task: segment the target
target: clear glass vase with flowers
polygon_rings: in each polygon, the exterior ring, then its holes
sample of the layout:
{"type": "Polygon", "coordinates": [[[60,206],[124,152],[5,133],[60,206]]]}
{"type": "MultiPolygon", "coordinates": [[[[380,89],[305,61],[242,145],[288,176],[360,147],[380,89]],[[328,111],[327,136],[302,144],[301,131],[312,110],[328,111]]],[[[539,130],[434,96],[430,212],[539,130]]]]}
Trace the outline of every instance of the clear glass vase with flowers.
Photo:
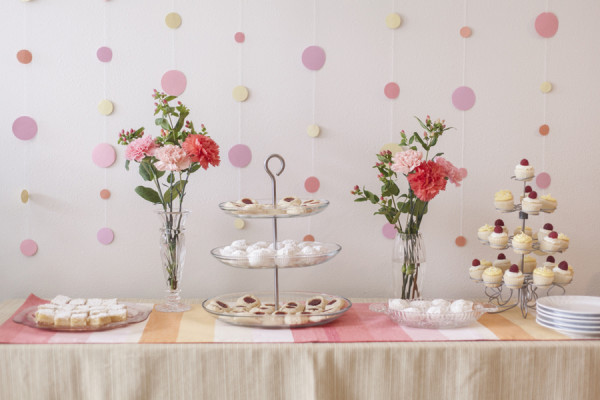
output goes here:
{"type": "Polygon", "coordinates": [[[422,294],[423,271],[425,259],[425,245],[420,229],[422,219],[428,210],[429,202],[445,189],[448,181],[458,186],[464,177],[463,170],[456,167],[448,160],[442,157],[443,153],[437,153],[430,158],[430,153],[444,133],[451,128],[446,126],[444,121],[432,121],[428,115],[423,123],[422,119],[416,118],[424,131],[420,134],[416,132],[409,136],[402,130],[400,145],[403,149],[394,154],[388,150],[381,151],[377,156],[377,163],[373,166],[378,172],[377,178],[382,183],[378,194],[363,187],[355,186],[351,192],[355,197],[355,202],[369,202],[379,207],[374,215],[383,215],[397,230],[392,258],[393,272],[393,297],[405,299],[420,298],[422,294]],[[405,190],[401,190],[400,179],[408,184],[405,190]]]}
{"type": "Polygon", "coordinates": [[[202,169],[207,170],[209,166],[217,167],[220,163],[219,145],[208,134],[206,127],[202,124],[199,130],[195,129],[193,122],[187,120],[190,110],[179,101],[173,104],[177,97],[154,90],[153,97],[155,101],[155,123],[160,129],[161,134],[157,137],[145,136],[144,127],[134,130],[122,130],[117,143],[128,146],[125,150],[126,163],[125,167],[128,171],[131,161],[138,163],[138,171],[143,180],[154,184],[154,188],[145,186],[137,186],[134,191],[145,200],[160,206],[157,212],[161,220],[160,235],[160,250],[167,294],[165,303],[156,306],[156,310],[166,312],[178,312],[187,310],[191,307],[181,302],[180,287],[186,250],[185,243],[185,222],[189,212],[182,207],[190,175],[202,169]]]}

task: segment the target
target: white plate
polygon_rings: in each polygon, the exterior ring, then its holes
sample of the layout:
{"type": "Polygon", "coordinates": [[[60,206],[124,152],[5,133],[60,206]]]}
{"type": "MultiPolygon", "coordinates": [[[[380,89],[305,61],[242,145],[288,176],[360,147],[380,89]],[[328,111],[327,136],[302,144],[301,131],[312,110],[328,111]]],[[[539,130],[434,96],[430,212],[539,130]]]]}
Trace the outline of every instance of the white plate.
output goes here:
{"type": "Polygon", "coordinates": [[[577,329],[562,328],[560,325],[542,321],[538,316],[535,321],[540,325],[554,330],[574,338],[600,338],[600,331],[596,333],[584,331],[577,329]]]}
{"type": "Polygon", "coordinates": [[[537,304],[548,310],[568,315],[572,315],[590,317],[595,317],[600,318],[600,297],[586,296],[548,296],[537,300],[537,304]]]}
{"type": "Polygon", "coordinates": [[[578,328],[587,329],[591,329],[600,330],[600,321],[595,322],[576,320],[572,320],[554,316],[544,313],[537,309],[537,316],[543,319],[548,322],[560,325],[562,325],[566,328],[571,328],[580,329],[578,328]]]}
{"type": "Polygon", "coordinates": [[[536,308],[538,312],[545,314],[548,316],[556,318],[560,318],[568,320],[574,322],[600,323],[600,317],[588,317],[554,311],[543,306],[538,304],[536,308]]]}

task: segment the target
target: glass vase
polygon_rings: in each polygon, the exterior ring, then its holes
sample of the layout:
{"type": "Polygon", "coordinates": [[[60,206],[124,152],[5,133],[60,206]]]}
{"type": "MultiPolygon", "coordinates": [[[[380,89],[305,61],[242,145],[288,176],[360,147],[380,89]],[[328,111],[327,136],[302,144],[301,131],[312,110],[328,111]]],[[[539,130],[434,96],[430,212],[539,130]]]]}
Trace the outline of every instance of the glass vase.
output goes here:
{"type": "Polygon", "coordinates": [[[422,297],[423,286],[425,271],[425,264],[426,258],[424,240],[422,234],[418,233],[414,234],[397,233],[394,242],[392,258],[392,294],[393,298],[409,299],[413,299],[422,297]]]}
{"type": "Polygon", "coordinates": [[[166,212],[161,210],[157,212],[161,220],[160,237],[160,244],[161,264],[166,284],[166,297],[165,302],[156,306],[155,309],[161,312],[182,312],[192,309],[189,305],[182,303],[180,294],[181,290],[181,281],[186,252],[185,239],[185,224],[189,211],[173,212],[166,212]]]}

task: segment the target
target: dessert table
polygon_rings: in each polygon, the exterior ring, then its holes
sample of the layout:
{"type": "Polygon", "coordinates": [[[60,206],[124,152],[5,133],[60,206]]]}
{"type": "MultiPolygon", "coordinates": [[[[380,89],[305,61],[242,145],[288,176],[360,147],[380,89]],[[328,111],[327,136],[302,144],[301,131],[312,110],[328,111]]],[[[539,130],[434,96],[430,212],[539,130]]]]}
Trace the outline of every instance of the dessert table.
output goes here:
{"type": "MultiPolygon", "coordinates": [[[[26,299],[14,299],[0,302],[0,399],[5,399],[168,399],[313,399],[472,399],[505,398],[600,399],[600,340],[575,340],[536,324],[534,312],[524,321],[518,309],[499,314],[486,314],[475,324],[467,328],[434,330],[399,327],[385,315],[369,312],[367,304],[377,299],[354,299],[352,309],[333,323],[317,327],[297,329],[256,329],[233,326],[217,321],[202,309],[200,299],[187,299],[192,308],[190,312],[167,314],[153,311],[147,321],[110,331],[89,333],[48,332],[14,323],[11,317],[17,310],[41,300],[33,295],[26,299]]],[[[119,299],[130,302],[154,304],[158,300],[144,299],[119,299]]]]}

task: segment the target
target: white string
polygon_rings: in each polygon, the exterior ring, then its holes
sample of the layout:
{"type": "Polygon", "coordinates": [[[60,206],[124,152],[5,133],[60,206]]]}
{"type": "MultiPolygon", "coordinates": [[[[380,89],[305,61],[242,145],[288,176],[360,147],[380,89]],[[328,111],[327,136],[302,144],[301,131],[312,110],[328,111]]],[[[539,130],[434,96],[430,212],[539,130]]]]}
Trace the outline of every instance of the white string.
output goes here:
{"type": "MultiPolygon", "coordinates": [[[[108,5],[105,1],[104,8],[103,33],[103,37],[104,41],[103,46],[107,46],[108,42],[108,30],[107,25],[108,15],[108,5]]],[[[108,99],[108,86],[107,82],[108,68],[108,63],[103,61],[103,89],[104,99],[108,99]]],[[[104,124],[104,142],[108,142],[108,117],[104,116],[103,120],[104,124]]],[[[108,226],[108,201],[104,200],[104,226],[108,226]]],[[[108,168],[104,168],[104,188],[108,188],[108,168]]]]}
{"type": "MultiPolygon", "coordinates": [[[[390,82],[395,82],[395,38],[396,34],[394,28],[391,31],[392,42],[391,40],[391,75],[390,82]]],[[[394,102],[390,100],[390,142],[393,142],[394,126],[394,102]]],[[[392,0],[391,5],[392,3],[392,12],[395,12],[396,8],[396,1],[392,0]]]]}
{"type": "MultiPolygon", "coordinates": [[[[463,236],[464,214],[464,182],[460,185],[459,196],[460,205],[459,210],[459,232],[460,236],[463,236]]],[[[466,111],[463,110],[461,114],[462,119],[461,144],[461,167],[464,168],[465,162],[464,153],[465,155],[465,142],[466,120],[466,111]]],[[[464,86],[466,83],[466,66],[467,38],[463,38],[463,46],[462,69],[462,85],[464,86]]],[[[467,26],[467,6],[468,0],[464,0],[463,26],[467,26]]]]}
{"type": "MultiPolygon", "coordinates": [[[[316,124],[316,101],[317,71],[312,71],[313,77],[313,87],[312,116],[313,124],[316,124]]],[[[316,0],[313,0],[313,36],[312,41],[313,45],[317,45],[317,5],[316,0]]],[[[315,144],[316,138],[311,138],[311,176],[315,176],[315,144]]],[[[312,217],[308,217],[307,220],[307,231],[309,234],[311,233],[312,217]]]]}
{"type": "MultiPolygon", "coordinates": [[[[172,29],[172,64],[174,69],[176,69],[176,46],[175,48],[176,42],[175,37],[176,33],[174,32],[178,29],[172,29]]],[[[172,9],[176,11],[176,7],[175,0],[173,0],[172,3],[172,9]]]]}
{"type": "MultiPolygon", "coordinates": [[[[29,159],[30,145],[25,145],[24,147],[23,164],[23,183],[26,188],[29,186],[29,159]]],[[[23,115],[28,115],[28,95],[27,97],[28,89],[28,70],[27,66],[23,66],[23,115]]],[[[28,49],[27,41],[28,35],[28,4],[23,3],[23,41],[24,49],[28,49]]],[[[28,200],[24,214],[25,224],[25,234],[27,237],[31,237],[31,232],[29,204],[29,200],[28,200]]]]}
{"type": "MultiPolygon", "coordinates": [[[[243,85],[243,45],[240,44],[238,50],[239,74],[238,76],[240,85],[243,85]]],[[[242,102],[239,102],[238,107],[238,143],[242,143],[242,102]]],[[[243,32],[243,0],[239,0],[239,32],[243,32]]],[[[241,190],[242,182],[242,168],[238,168],[238,198],[241,198],[242,194],[242,188],[241,190]]]]}

